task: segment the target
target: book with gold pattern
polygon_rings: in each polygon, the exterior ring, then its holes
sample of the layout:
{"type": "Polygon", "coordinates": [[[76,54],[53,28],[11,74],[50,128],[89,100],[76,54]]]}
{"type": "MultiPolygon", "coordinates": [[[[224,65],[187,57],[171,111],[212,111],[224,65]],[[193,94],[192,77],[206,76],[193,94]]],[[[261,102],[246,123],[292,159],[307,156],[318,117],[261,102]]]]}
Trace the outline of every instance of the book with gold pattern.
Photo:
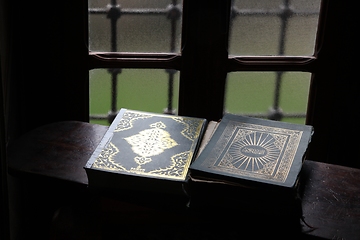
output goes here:
{"type": "Polygon", "coordinates": [[[281,215],[293,215],[298,217],[301,212],[301,206],[298,194],[300,173],[307,149],[313,133],[313,126],[295,124],[229,114],[225,114],[212,133],[204,147],[190,167],[190,177],[189,186],[191,198],[190,206],[197,208],[227,209],[246,211],[252,213],[269,214],[270,216],[281,215]]]}
{"type": "Polygon", "coordinates": [[[307,125],[295,124],[229,114],[225,114],[207,145],[196,160],[190,165],[191,176],[197,178],[218,179],[219,181],[245,184],[249,183],[258,185],[262,183],[291,188],[295,186],[298,176],[300,172],[306,151],[310,142],[313,131],[312,127],[307,125]]]}
{"type": "Polygon", "coordinates": [[[94,187],[106,189],[125,189],[157,192],[182,193],[185,184],[188,179],[188,169],[196,154],[204,131],[207,123],[206,119],[152,113],[125,109],[121,109],[117,116],[112,123],[101,142],[94,152],[84,168],[88,176],[89,187],[94,187]]]}

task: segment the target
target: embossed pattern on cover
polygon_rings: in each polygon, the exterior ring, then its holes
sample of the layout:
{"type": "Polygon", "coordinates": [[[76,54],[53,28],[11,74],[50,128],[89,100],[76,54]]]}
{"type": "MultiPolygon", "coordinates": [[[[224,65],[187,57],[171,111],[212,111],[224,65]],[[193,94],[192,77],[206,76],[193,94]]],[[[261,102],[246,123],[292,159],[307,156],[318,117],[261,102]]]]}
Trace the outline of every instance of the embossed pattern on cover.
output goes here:
{"type": "Polygon", "coordinates": [[[198,142],[205,124],[205,119],[159,114],[130,110],[122,109],[108,131],[111,135],[108,140],[104,141],[97,152],[94,153],[94,158],[88,163],[86,167],[95,170],[105,171],[124,174],[178,180],[185,180],[188,172],[188,168],[198,147],[198,142]]]}
{"type": "Polygon", "coordinates": [[[229,114],[225,114],[217,129],[209,143],[204,150],[194,162],[190,168],[195,177],[201,177],[202,173],[210,175],[214,178],[221,180],[223,176],[233,178],[236,182],[236,179],[253,180],[260,182],[266,182],[290,187],[294,185],[302,165],[304,155],[311,138],[312,132],[312,127],[304,125],[279,122],[268,120],[245,117],[229,114]]]}

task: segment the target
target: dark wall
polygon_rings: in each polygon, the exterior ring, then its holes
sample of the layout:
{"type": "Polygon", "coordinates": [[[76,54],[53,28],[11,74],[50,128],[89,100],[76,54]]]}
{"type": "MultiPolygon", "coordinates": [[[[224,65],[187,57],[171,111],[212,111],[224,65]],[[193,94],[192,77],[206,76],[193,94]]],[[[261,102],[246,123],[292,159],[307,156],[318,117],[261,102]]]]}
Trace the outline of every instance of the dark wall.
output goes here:
{"type": "Polygon", "coordinates": [[[324,40],[320,46],[318,73],[314,75],[314,79],[312,88],[313,100],[310,104],[308,113],[309,117],[308,122],[315,127],[315,132],[312,145],[310,149],[309,158],[318,161],[343,165],[360,168],[360,158],[356,152],[360,145],[359,134],[359,108],[360,108],[358,67],[359,37],[358,31],[359,15],[354,7],[353,9],[348,1],[324,1],[328,9],[326,17],[328,21],[324,29],[324,40]]]}
{"type": "Polygon", "coordinates": [[[52,122],[64,120],[88,120],[88,82],[87,59],[87,33],[86,24],[87,0],[65,1],[31,1],[19,0],[15,1],[3,0],[6,4],[7,10],[5,35],[7,42],[5,47],[7,51],[3,57],[7,67],[7,78],[5,79],[7,124],[9,137],[13,138],[36,127],[52,122]]]}
{"type": "Polygon", "coordinates": [[[1,183],[0,202],[1,206],[0,213],[0,239],[8,239],[10,234],[9,222],[8,187],[6,153],[6,146],[8,142],[37,127],[48,123],[66,120],[88,121],[88,103],[89,95],[88,91],[87,46],[87,0],[44,1],[8,0],[0,0],[0,70],[1,78],[0,98],[1,109],[0,134],[1,154],[0,177],[1,183]]]}

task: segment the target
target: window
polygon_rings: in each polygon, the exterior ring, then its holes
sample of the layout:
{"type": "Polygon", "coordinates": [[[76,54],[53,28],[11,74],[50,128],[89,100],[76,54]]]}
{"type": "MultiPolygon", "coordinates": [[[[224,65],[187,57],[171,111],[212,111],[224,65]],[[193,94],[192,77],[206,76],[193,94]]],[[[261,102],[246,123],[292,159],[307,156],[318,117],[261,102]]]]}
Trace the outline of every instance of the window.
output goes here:
{"type": "MultiPolygon", "coordinates": [[[[354,129],[358,129],[358,119],[351,114],[356,112],[359,100],[358,88],[357,51],[359,44],[356,34],[358,19],[357,9],[346,1],[316,1],[294,0],[286,2],[297,12],[288,23],[287,30],[294,29],[286,40],[284,55],[278,55],[279,33],[262,27],[261,21],[267,18],[279,23],[275,15],[255,15],[230,15],[235,11],[244,14],[259,9],[273,12],[274,6],[284,5],[284,0],[245,1],[209,0],[158,1],[162,6],[146,6],[146,9],[158,9],[166,23],[160,23],[168,29],[163,33],[170,36],[171,24],[165,12],[170,4],[180,7],[181,15],[177,21],[175,50],[171,51],[169,42],[163,44],[162,48],[156,51],[131,49],[123,49],[123,43],[120,37],[117,52],[111,52],[111,39],[100,33],[99,38],[105,39],[107,45],[98,43],[99,49],[94,49],[94,45],[90,45],[91,53],[88,49],[88,18],[102,18],[101,30],[108,33],[110,22],[105,13],[101,13],[109,4],[118,5],[123,9],[142,9],[138,2],[149,4],[153,1],[127,0],[127,5],[121,0],[114,1],[108,0],[48,1],[46,7],[50,11],[45,11],[42,1],[21,1],[21,8],[17,7],[18,1],[5,0],[6,14],[1,16],[4,27],[2,36],[2,71],[6,95],[8,139],[13,139],[37,127],[57,121],[72,120],[89,121],[89,74],[96,75],[101,71],[104,78],[94,86],[109,86],[101,90],[105,95],[95,95],[108,102],[91,113],[106,116],[111,109],[111,96],[112,76],[108,69],[121,70],[117,83],[118,92],[116,110],[123,106],[123,82],[130,83],[133,72],[139,71],[146,80],[146,75],[159,76],[165,84],[157,98],[161,104],[155,111],[162,111],[168,108],[168,72],[174,73],[172,106],[178,114],[200,116],[218,120],[222,115],[224,110],[253,115],[266,114],[275,102],[275,84],[278,72],[282,72],[280,94],[279,103],[283,113],[292,115],[291,120],[304,120],[292,116],[298,114],[306,114],[306,123],[313,125],[315,129],[308,159],[352,166],[360,165],[353,156],[353,151],[343,151],[357,148],[359,141],[343,141],[354,137],[354,129]],[[317,20],[320,24],[307,33],[297,37],[297,29],[317,20]],[[257,79],[257,84],[271,83],[272,88],[258,89],[249,85],[255,75],[269,80],[257,79]],[[273,44],[267,48],[259,47],[269,36],[274,38],[273,44]],[[262,38],[254,39],[248,30],[262,30],[262,38]],[[300,51],[288,47],[303,46],[303,42],[310,47],[300,51]],[[300,99],[289,108],[288,98],[300,99]],[[248,97],[258,100],[259,104],[254,107],[248,97]],[[261,97],[257,92],[269,92],[268,96],[261,97]],[[250,46],[256,46],[256,56],[250,46]],[[300,83],[304,84],[299,92],[297,88],[300,83]],[[234,38],[238,42],[240,47],[235,47],[234,38]],[[89,9],[95,9],[97,13],[89,13],[89,9]],[[257,24],[248,28],[249,22],[257,24]],[[26,19],[26,21],[13,21],[16,19],[26,19]],[[233,32],[233,28],[238,28],[238,33],[233,32]]],[[[129,16],[130,12],[123,12],[117,23],[129,16]]],[[[97,100],[92,94],[92,108],[97,100]]],[[[147,11],[148,16],[155,17],[155,13],[147,11]]],[[[140,19],[140,13],[133,17],[140,19]]],[[[286,114],[282,120],[289,120],[286,114]]],[[[90,26],[90,38],[93,33],[90,26]]]]}
{"type": "Polygon", "coordinates": [[[316,37],[321,2],[307,0],[295,1],[283,0],[261,1],[237,0],[220,1],[158,0],[150,1],[108,0],[89,0],[89,27],[91,68],[90,73],[90,113],[93,122],[104,123],[104,119],[111,120],[121,107],[157,112],[177,113],[183,115],[200,116],[215,120],[220,119],[224,111],[234,113],[285,121],[305,123],[307,106],[318,46],[316,37]]]}

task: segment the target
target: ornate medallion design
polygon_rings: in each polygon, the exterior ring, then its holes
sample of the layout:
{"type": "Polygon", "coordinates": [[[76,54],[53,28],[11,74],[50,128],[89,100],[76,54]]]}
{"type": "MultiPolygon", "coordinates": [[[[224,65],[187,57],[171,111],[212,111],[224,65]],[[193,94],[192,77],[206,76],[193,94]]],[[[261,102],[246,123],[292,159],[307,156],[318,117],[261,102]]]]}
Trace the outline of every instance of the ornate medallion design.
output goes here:
{"type": "Polygon", "coordinates": [[[188,169],[198,142],[199,135],[202,130],[203,119],[199,119],[167,115],[161,115],[126,110],[117,124],[111,137],[91,167],[114,172],[144,175],[152,177],[157,177],[184,180],[187,175],[188,169]]]}
{"type": "Polygon", "coordinates": [[[245,171],[256,172],[260,172],[264,169],[268,169],[271,173],[274,168],[274,161],[276,161],[284,145],[286,140],[286,136],[280,135],[275,135],[266,133],[250,131],[245,131],[243,132],[238,132],[232,144],[229,148],[227,153],[219,165],[225,165],[229,167],[234,168],[245,171]]]}
{"type": "Polygon", "coordinates": [[[124,138],[132,147],[133,152],[140,156],[134,157],[134,161],[139,165],[136,169],[142,171],[141,166],[152,161],[151,157],[160,154],[164,152],[164,150],[169,149],[179,144],[169,136],[171,135],[163,129],[167,128],[163,122],[160,121],[150,125],[151,129],[148,129],[141,131],[137,134],[130,137],[124,138]]]}

